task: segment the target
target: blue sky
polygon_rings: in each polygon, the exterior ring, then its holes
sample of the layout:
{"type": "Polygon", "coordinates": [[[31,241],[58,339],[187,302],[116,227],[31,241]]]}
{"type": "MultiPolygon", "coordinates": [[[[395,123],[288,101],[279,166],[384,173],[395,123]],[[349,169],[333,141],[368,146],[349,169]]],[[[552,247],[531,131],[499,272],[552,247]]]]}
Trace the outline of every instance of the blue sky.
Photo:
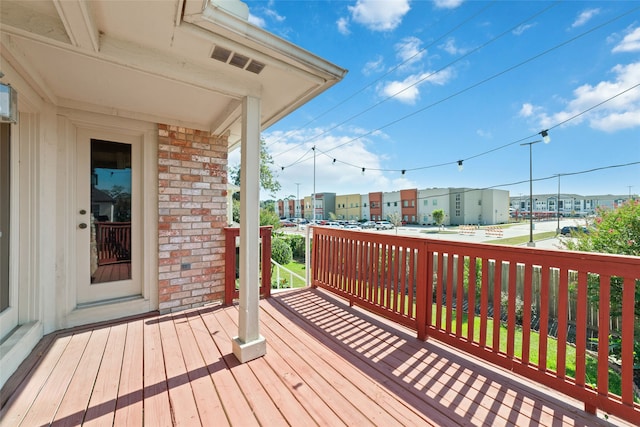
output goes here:
{"type": "MultiPolygon", "coordinates": [[[[251,22],[350,71],[342,82],[263,132],[282,189],[275,198],[312,194],[314,177],[312,146],[316,146],[315,191],[342,194],[434,187],[494,187],[510,191],[512,196],[529,193],[529,147],[521,144],[542,139],[538,133],[549,128],[550,142],[532,145],[534,193],[556,193],[559,175],[595,171],[561,177],[561,192],[584,194],[640,194],[640,1],[513,1],[409,0],[275,1],[248,1],[251,22]],[[458,170],[458,160],[463,160],[463,171],[458,170]]],[[[230,166],[238,163],[239,153],[230,155],[230,166]]]]}

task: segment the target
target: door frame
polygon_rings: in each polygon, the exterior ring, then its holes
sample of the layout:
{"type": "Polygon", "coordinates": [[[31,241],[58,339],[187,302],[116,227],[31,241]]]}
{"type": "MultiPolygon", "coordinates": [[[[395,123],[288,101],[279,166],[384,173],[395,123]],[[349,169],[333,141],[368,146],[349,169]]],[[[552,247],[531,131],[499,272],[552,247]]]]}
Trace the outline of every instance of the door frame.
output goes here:
{"type": "Polygon", "coordinates": [[[65,161],[68,172],[65,178],[68,195],[66,206],[67,253],[69,280],[61,285],[66,296],[66,313],[59,313],[61,326],[69,327],[149,312],[158,309],[158,185],[157,128],[156,124],[73,110],[59,109],[59,129],[62,134],[61,141],[65,141],[66,151],[65,161]],[[77,167],[78,161],[76,149],[77,140],[82,134],[87,134],[96,139],[110,140],[118,142],[118,137],[128,139],[139,139],[141,143],[139,168],[140,183],[140,240],[141,250],[138,273],[141,286],[141,293],[139,297],[125,298],[91,304],[78,304],[78,268],[77,253],[81,250],[76,241],[78,221],[78,196],[76,187],[77,167]]]}

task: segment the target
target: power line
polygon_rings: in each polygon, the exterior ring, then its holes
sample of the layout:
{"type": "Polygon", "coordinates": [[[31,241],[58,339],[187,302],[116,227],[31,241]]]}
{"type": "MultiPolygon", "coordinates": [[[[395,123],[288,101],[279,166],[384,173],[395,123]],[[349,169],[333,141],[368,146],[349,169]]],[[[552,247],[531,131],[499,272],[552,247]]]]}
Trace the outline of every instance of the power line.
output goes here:
{"type": "MultiPolygon", "coordinates": [[[[272,142],[268,146],[275,144],[285,138],[295,134],[304,128],[333,111],[369,88],[414,59],[416,57],[426,51],[451,34],[484,12],[495,4],[496,0],[493,1],[445,33],[403,61],[392,67],[387,71],[343,100],[318,115],[307,122],[299,128],[286,133],[286,134],[272,142]]],[[[292,150],[308,141],[304,141],[274,156],[280,155],[292,150]]],[[[401,93],[399,92],[381,101],[383,102],[401,93]]],[[[376,103],[371,109],[381,103],[376,103]]],[[[314,139],[318,138],[321,135],[316,135],[314,139]]],[[[329,129],[321,134],[322,135],[329,131],[329,129]]],[[[410,45],[408,41],[404,46],[410,45]]],[[[352,117],[349,120],[356,117],[352,117]]],[[[365,112],[369,110],[368,108],[365,112]]]]}
{"type": "MultiPolygon", "coordinates": [[[[331,156],[327,153],[316,148],[317,152],[333,159],[333,163],[339,163],[359,169],[363,168],[368,170],[384,172],[400,172],[404,173],[412,171],[427,169],[456,164],[483,156],[508,147],[522,142],[528,140],[541,134],[540,132],[494,148],[462,159],[424,166],[420,167],[401,169],[370,168],[357,165],[344,161],[338,159],[331,156]]],[[[567,123],[605,104],[630,91],[640,87],[640,83],[637,84],[618,93],[556,124],[550,127],[547,131],[554,129],[567,123]]],[[[303,161],[304,155],[295,162],[291,163],[288,167],[293,166],[303,161]]]]}
{"type": "MultiPolygon", "coordinates": [[[[531,62],[549,53],[575,41],[639,9],[637,6],[611,19],[593,27],[561,43],[543,51],[529,58],[488,77],[476,83],[404,116],[390,122],[382,126],[351,139],[334,147],[322,152],[326,155],[330,152],[358,140],[387,128],[416,115],[424,111],[469,91],[505,74],[531,62]]],[[[488,152],[490,152],[520,142],[531,137],[527,137],[488,152]]],[[[458,163],[458,160],[450,162],[444,163],[438,166],[458,163]]],[[[407,169],[405,171],[412,170],[423,169],[431,166],[417,168],[407,169]]],[[[592,109],[613,98],[611,98],[591,108],[592,109]]],[[[566,121],[553,126],[556,127],[566,122],[566,121]]],[[[482,153],[474,157],[477,157],[487,153],[482,153]]],[[[634,89],[637,85],[627,90],[634,89]]],[[[297,163],[292,163],[290,167],[297,163]]],[[[399,170],[389,170],[393,172],[399,170]]],[[[590,110],[586,110],[583,114],[590,110]]],[[[314,139],[318,136],[314,136],[314,139]]]]}

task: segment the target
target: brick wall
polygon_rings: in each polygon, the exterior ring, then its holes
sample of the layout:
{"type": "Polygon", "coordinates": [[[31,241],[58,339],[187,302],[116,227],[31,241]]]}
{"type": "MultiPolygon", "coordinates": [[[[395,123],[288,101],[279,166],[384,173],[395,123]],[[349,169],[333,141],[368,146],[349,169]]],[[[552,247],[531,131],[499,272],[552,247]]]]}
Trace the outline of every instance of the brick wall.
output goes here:
{"type": "Polygon", "coordinates": [[[224,228],[227,224],[226,206],[227,184],[227,141],[225,137],[210,136],[207,132],[160,124],[158,129],[159,215],[159,308],[162,313],[200,306],[212,301],[224,300],[224,228]]]}

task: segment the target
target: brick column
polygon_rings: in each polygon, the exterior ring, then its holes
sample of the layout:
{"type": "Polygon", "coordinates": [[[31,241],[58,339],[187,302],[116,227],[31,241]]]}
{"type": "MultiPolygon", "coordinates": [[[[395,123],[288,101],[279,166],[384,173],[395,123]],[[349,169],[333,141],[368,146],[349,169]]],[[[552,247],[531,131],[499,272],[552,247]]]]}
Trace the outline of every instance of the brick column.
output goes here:
{"type": "Polygon", "coordinates": [[[210,136],[207,132],[159,124],[158,129],[159,227],[159,310],[163,313],[201,306],[208,302],[224,300],[224,262],[225,240],[224,228],[227,224],[227,141],[225,137],[210,136]]]}

